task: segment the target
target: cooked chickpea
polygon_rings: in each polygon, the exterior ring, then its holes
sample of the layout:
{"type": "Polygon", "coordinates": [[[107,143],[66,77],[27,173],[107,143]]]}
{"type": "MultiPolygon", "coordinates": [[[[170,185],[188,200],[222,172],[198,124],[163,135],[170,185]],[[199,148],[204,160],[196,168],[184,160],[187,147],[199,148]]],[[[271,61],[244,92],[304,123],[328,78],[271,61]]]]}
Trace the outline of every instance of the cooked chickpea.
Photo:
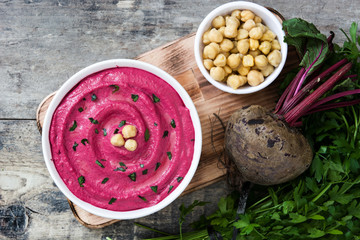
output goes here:
{"type": "Polygon", "coordinates": [[[268,29],[267,31],[266,29],[266,31],[261,38],[261,41],[269,41],[269,42],[273,41],[276,37],[276,36],[272,31],[268,29]]]}
{"type": "Polygon", "coordinates": [[[215,59],[213,63],[214,63],[215,66],[220,67],[224,67],[226,64],[227,60],[224,54],[219,54],[215,59]]]}
{"type": "Polygon", "coordinates": [[[204,67],[208,70],[210,70],[214,65],[213,61],[210,59],[206,59],[203,61],[204,67]]]}
{"type": "Polygon", "coordinates": [[[223,26],[219,28],[218,30],[224,37],[225,27],[225,26],[223,26]]]}
{"type": "Polygon", "coordinates": [[[202,40],[205,45],[209,44],[211,42],[208,37],[209,31],[206,31],[203,35],[202,40]]]}
{"type": "Polygon", "coordinates": [[[238,53],[245,54],[248,52],[249,48],[249,39],[244,39],[239,41],[238,40],[237,47],[238,50],[240,52],[238,53]]]}
{"type": "Polygon", "coordinates": [[[238,71],[239,74],[243,76],[246,76],[249,72],[250,71],[250,67],[246,67],[241,64],[237,71],[238,71]]]}
{"type": "Polygon", "coordinates": [[[265,33],[267,29],[266,26],[265,26],[261,23],[256,23],[256,27],[259,27],[262,31],[262,33],[265,33]]]}
{"type": "Polygon", "coordinates": [[[249,34],[250,33],[246,30],[241,28],[241,29],[238,30],[238,35],[237,33],[236,39],[239,40],[248,38],[249,34]]]}
{"type": "Polygon", "coordinates": [[[231,16],[235,17],[240,20],[241,18],[241,11],[239,10],[234,10],[233,12],[232,10],[231,16]]]}
{"type": "Polygon", "coordinates": [[[254,22],[257,23],[261,23],[262,22],[262,18],[258,16],[255,16],[254,18],[254,22]]]}
{"type": "Polygon", "coordinates": [[[215,58],[219,52],[219,50],[211,44],[208,45],[204,47],[203,56],[206,59],[215,59],[215,58]]]}
{"type": "Polygon", "coordinates": [[[230,74],[231,72],[232,74],[232,69],[228,66],[226,65],[224,68],[225,74],[226,76],[230,74]]]}
{"type": "Polygon", "coordinates": [[[241,58],[239,54],[232,54],[228,57],[227,61],[227,65],[231,68],[234,69],[238,68],[239,64],[240,66],[241,58]]]}
{"type": "Polygon", "coordinates": [[[249,53],[251,55],[255,58],[257,56],[261,54],[260,50],[258,49],[254,50],[250,50],[249,53]]]}
{"type": "Polygon", "coordinates": [[[223,36],[217,29],[213,28],[212,28],[208,34],[208,37],[211,42],[219,43],[223,40],[223,36]]]}
{"type": "Polygon", "coordinates": [[[272,66],[276,67],[280,64],[281,60],[281,52],[278,50],[273,50],[267,57],[269,62],[272,66]]]}
{"type": "Polygon", "coordinates": [[[252,51],[256,51],[254,50],[258,49],[259,45],[259,41],[257,40],[251,39],[250,37],[249,44],[249,49],[252,51]]]}
{"type": "Polygon", "coordinates": [[[255,66],[259,68],[260,69],[264,69],[268,64],[268,60],[266,56],[264,55],[258,55],[260,56],[256,56],[254,60],[255,62],[255,66]]]}
{"type": "Polygon", "coordinates": [[[266,55],[268,55],[271,49],[271,43],[268,41],[264,41],[260,44],[259,49],[260,51],[266,55]]]}
{"type": "Polygon", "coordinates": [[[223,26],[225,26],[225,20],[223,16],[218,16],[214,18],[212,22],[212,25],[213,27],[218,29],[219,28],[223,26]]]}
{"type": "Polygon", "coordinates": [[[227,85],[234,89],[238,89],[241,86],[245,85],[247,81],[246,77],[233,74],[231,75],[227,78],[227,85]]]}
{"type": "Polygon", "coordinates": [[[124,146],[125,142],[123,136],[120,134],[116,134],[112,136],[110,140],[110,141],[113,146],[120,147],[124,146]]]}
{"type": "Polygon", "coordinates": [[[255,22],[251,19],[249,20],[247,20],[243,25],[243,29],[247,30],[248,31],[249,31],[254,27],[256,26],[255,22]]]}
{"type": "Polygon", "coordinates": [[[254,57],[251,55],[249,54],[245,56],[244,55],[242,63],[244,67],[250,67],[254,66],[254,57]]]}
{"type": "Polygon", "coordinates": [[[229,52],[230,50],[234,48],[234,45],[232,41],[228,39],[223,39],[223,41],[219,44],[221,51],[229,52]]]}
{"type": "Polygon", "coordinates": [[[226,21],[226,27],[230,26],[228,27],[238,28],[240,26],[240,22],[236,17],[232,16],[231,16],[227,18],[226,21]]]}
{"type": "Polygon", "coordinates": [[[254,19],[255,15],[252,11],[248,10],[245,10],[241,12],[241,21],[245,22],[250,19],[254,19]]]}
{"type": "Polygon", "coordinates": [[[247,77],[248,83],[250,86],[256,86],[263,82],[264,81],[264,77],[262,73],[256,70],[252,70],[248,73],[247,77]]]}
{"type": "Polygon", "coordinates": [[[220,47],[219,44],[215,43],[216,42],[211,42],[209,45],[214,47],[217,52],[217,55],[220,51],[220,47]]]}
{"type": "Polygon", "coordinates": [[[235,27],[230,26],[226,26],[224,30],[224,36],[228,38],[235,38],[237,35],[237,28],[235,27]]]}
{"type": "Polygon", "coordinates": [[[137,132],[137,128],[133,125],[128,125],[124,126],[122,130],[122,134],[124,138],[131,138],[136,136],[137,132]]]}
{"type": "Polygon", "coordinates": [[[124,147],[129,151],[135,151],[137,148],[137,144],[136,140],[132,139],[129,139],[125,142],[125,146],[124,147]]]}
{"type": "Polygon", "coordinates": [[[265,77],[269,76],[274,70],[274,67],[270,64],[268,64],[268,65],[264,67],[261,71],[261,72],[264,76],[265,77]]]}
{"type": "Polygon", "coordinates": [[[233,41],[233,45],[234,45],[233,49],[230,50],[230,53],[238,53],[239,52],[237,48],[237,44],[238,42],[237,41],[233,41]]]}
{"type": "Polygon", "coordinates": [[[210,75],[213,79],[217,81],[221,81],[224,80],[226,73],[225,75],[225,70],[221,67],[214,67],[210,69],[210,75]]]}
{"type": "Polygon", "coordinates": [[[275,41],[274,39],[271,43],[271,50],[281,50],[281,47],[279,41],[275,39],[275,41]]]}
{"type": "Polygon", "coordinates": [[[261,39],[261,38],[263,35],[263,33],[260,27],[256,27],[252,28],[249,32],[249,36],[251,39],[255,39],[257,40],[261,39]]]}
{"type": "Polygon", "coordinates": [[[223,54],[227,59],[229,57],[230,53],[228,52],[221,51],[220,54],[223,54]]]}

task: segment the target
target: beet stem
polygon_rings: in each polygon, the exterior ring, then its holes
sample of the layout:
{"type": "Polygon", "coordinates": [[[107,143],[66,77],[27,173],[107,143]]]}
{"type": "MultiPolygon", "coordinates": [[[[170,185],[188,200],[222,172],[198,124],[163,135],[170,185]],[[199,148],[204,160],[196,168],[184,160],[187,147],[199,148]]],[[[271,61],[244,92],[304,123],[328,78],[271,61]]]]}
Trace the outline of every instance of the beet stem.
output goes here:
{"type": "Polygon", "coordinates": [[[356,94],[360,94],[360,89],[354,89],[356,90],[351,90],[338,93],[332,95],[322,99],[316,102],[308,109],[309,111],[318,107],[323,104],[336,99],[346,96],[356,94]]]}
{"type": "Polygon", "coordinates": [[[285,121],[289,123],[291,125],[290,126],[306,112],[312,105],[318,99],[326,92],[332,88],[335,84],[338,81],[350,70],[352,66],[352,62],[349,62],[339,70],[325,82],[316,89],[313,93],[308,96],[303,100],[296,106],[287,113],[284,115],[285,121]]]}
{"type": "Polygon", "coordinates": [[[297,75],[295,77],[290,84],[290,86],[289,91],[285,99],[284,104],[285,106],[288,102],[294,95],[295,90],[297,85],[305,71],[305,68],[301,68],[297,75]]]}
{"type": "Polygon", "coordinates": [[[305,113],[304,115],[307,115],[322,111],[324,111],[336,108],[345,107],[355,105],[360,103],[360,99],[356,99],[356,100],[341,102],[325,104],[317,107],[318,108],[313,108],[305,113]]]}

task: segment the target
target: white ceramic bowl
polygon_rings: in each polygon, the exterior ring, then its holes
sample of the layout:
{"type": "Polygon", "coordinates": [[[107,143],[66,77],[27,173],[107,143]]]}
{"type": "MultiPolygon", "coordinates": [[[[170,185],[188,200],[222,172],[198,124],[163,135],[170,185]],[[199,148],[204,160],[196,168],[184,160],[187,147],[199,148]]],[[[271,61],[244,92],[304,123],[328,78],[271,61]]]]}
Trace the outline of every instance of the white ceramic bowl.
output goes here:
{"type": "Polygon", "coordinates": [[[42,132],[42,146],[45,162],[51,176],[58,187],[68,199],[81,208],[93,214],[103,217],[113,219],[130,219],[139,218],[151,214],[160,210],[168,205],[178,197],[185,189],[190,182],[197,168],[200,158],[202,143],[202,137],[200,121],[195,107],[190,97],[182,86],[172,76],[160,69],[150,64],[135,60],[123,59],[115,59],[96,63],[87,67],[78,72],[65,82],[61,88],[57,92],[50,104],[45,116],[42,132]],[[52,157],[49,138],[49,130],[53,114],[63,98],[74,86],[88,75],[107,69],[117,67],[130,67],[145,70],[159,77],[171,85],[177,92],[190,112],[191,117],[195,132],[194,152],[192,162],[189,171],[176,189],[159,203],[151,207],[129,211],[113,211],[100,208],[83,201],[76,197],[67,187],[58,173],[52,160],[52,157]]]}
{"type": "Polygon", "coordinates": [[[237,1],[225,4],[218,7],[208,14],[205,18],[200,24],[196,34],[194,46],[194,51],[196,62],[201,72],[208,81],[217,88],[226,92],[237,94],[246,94],[256,92],[266,87],[272,83],[277,77],[280,73],[283,68],[286,61],[288,47],[286,43],[283,41],[285,34],[282,29],[282,25],[279,21],[274,14],[264,7],[254,3],[243,1],[237,1]],[[214,80],[210,75],[207,69],[204,68],[202,54],[204,46],[202,39],[204,32],[208,30],[211,26],[211,22],[216,16],[229,14],[235,9],[246,10],[250,10],[260,17],[261,17],[266,26],[267,26],[276,34],[281,46],[281,51],[282,59],[280,64],[275,70],[272,74],[265,78],[264,82],[259,85],[254,87],[247,85],[241,87],[237,89],[234,89],[228,86],[224,83],[214,80]]]}

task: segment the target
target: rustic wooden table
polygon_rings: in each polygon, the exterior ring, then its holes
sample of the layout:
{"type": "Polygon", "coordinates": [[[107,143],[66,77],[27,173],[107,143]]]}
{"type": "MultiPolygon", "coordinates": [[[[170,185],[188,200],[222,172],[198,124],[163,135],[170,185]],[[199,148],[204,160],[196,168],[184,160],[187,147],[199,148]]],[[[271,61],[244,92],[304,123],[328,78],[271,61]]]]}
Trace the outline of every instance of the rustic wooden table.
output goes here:
{"type": "MultiPolygon", "coordinates": [[[[0,154],[0,239],[104,239],[108,237],[115,239],[138,239],[155,236],[152,232],[135,226],[133,221],[122,221],[101,229],[89,229],[80,224],[73,216],[65,197],[52,182],[44,163],[41,148],[41,138],[36,126],[35,116],[36,108],[43,98],[60,87],[70,76],[82,68],[98,61],[115,58],[133,58],[143,53],[195,31],[204,16],[214,8],[228,1],[222,0],[201,1],[197,0],[162,1],[116,0],[99,1],[51,0],[0,0],[0,154]]],[[[340,42],[345,38],[339,30],[340,26],[347,30],[352,21],[359,21],[360,7],[357,0],[267,0],[256,0],[259,4],[271,7],[279,11],[285,18],[300,17],[312,22],[324,33],[334,31],[337,35],[335,41],[340,42]]],[[[150,216],[135,220],[139,223],[172,233],[178,233],[178,208],[181,203],[191,204],[195,199],[212,202],[206,206],[199,208],[189,217],[189,222],[197,219],[200,215],[212,213],[216,208],[216,204],[220,197],[230,192],[224,180],[182,197],[163,210],[150,216]]],[[[185,224],[185,230],[191,228],[185,224]]]]}

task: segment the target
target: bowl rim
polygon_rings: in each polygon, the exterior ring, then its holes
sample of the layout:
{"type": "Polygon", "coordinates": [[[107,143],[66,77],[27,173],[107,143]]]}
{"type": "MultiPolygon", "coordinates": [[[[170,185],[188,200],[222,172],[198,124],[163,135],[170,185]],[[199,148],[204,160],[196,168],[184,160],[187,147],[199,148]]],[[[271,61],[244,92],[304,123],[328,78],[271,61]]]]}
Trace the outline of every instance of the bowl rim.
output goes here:
{"type": "Polygon", "coordinates": [[[138,60],[126,59],[111,59],[104,61],[98,62],[84,68],[76,73],[65,82],[55,94],[46,112],[42,132],[42,147],[45,163],[50,174],[53,180],[62,193],[71,201],[76,205],[90,213],[105,218],[125,220],[143,217],[156,212],[164,208],[180,196],[190,182],[194,175],[200,160],[202,144],[202,133],[200,121],[196,108],[192,100],[186,91],[177,80],[167,73],[156,66],[138,60]],[[57,171],[53,162],[50,145],[49,133],[52,117],[57,107],[69,91],[84,78],[94,73],[107,69],[117,67],[131,67],[147,71],[159,77],[172,86],[179,95],[185,105],[189,110],[193,124],[195,133],[194,150],[193,158],[189,169],[181,182],[174,191],[161,201],[155,205],[145,208],[128,211],[116,211],[100,208],[90,204],[78,198],[69,190],[57,171]]]}
{"type": "MultiPolygon", "coordinates": [[[[285,32],[283,31],[282,26],[280,22],[271,11],[264,7],[258,4],[250,2],[244,1],[234,1],[236,2],[231,2],[221,5],[210,12],[203,20],[200,24],[198,28],[195,36],[194,47],[194,53],[196,62],[198,67],[200,71],[203,75],[212,85],[221,90],[229,93],[238,94],[248,94],[253,93],[259,91],[263,89],[272,83],[278,76],[282,70],[285,64],[287,56],[288,49],[288,45],[283,40],[285,36],[285,32]],[[274,72],[264,79],[266,80],[257,86],[252,87],[252,86],[241,87],[237,89],[234,89],[221,82],[219,82],[213,79],[203,65],[203,60],[202,55],[200,51],[202,44],[202,34],[209,28],[206,26],[210,26],[211,22],[216,16],[225,14],[237,9],[248,9],[252,11],[256,11],[269,17],[269,18],[273,23],[279,31],[280,35],[276,34],[281,45],[281,51],[282,59],[278,67],[275,68],[274,72]]],[[[258,12],[254,14],[259,15],[258,12]]]]}

